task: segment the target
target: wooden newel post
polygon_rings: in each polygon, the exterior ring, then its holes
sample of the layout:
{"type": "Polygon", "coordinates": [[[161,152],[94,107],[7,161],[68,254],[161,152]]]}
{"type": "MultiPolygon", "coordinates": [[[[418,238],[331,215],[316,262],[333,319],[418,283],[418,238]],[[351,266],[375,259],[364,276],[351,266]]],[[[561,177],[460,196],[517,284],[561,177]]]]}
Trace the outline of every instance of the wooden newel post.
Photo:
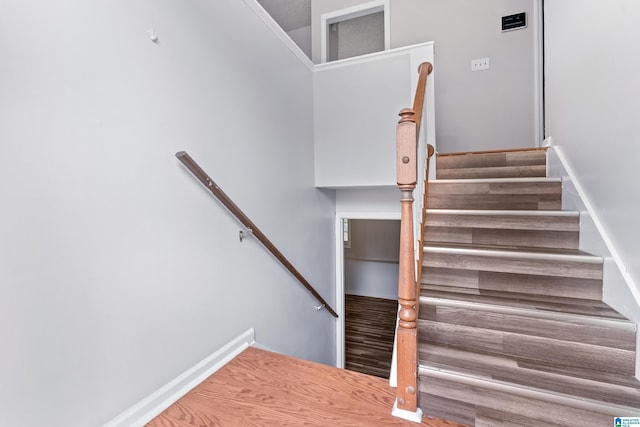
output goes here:
{"type": "Polygon", "coordinates": [[[399,264],[399,277],[398,290],[400,309],[397,336],[397,359],[398,369],[396,405],[398,409],[411,412],[419,412],[417,405],[417,331],[416,288],[413,221],[413,192],[416,186],[417,178],[417,133],[414,111],[410,109],[403,109],[400,113],[401,118],[397,126],[397,183],[401,193],[401,220],[399,264]]]}

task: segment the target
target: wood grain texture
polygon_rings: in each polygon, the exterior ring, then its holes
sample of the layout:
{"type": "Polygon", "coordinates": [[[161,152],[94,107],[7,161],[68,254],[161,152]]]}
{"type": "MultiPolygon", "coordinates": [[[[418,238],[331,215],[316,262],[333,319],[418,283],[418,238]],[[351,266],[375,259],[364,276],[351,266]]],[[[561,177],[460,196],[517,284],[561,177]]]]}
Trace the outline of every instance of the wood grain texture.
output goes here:
{"type": "Polygon", "coordinates": [[[398,306],[397,300],[393,300],[353,295],[345,295],[345,368],[351,370],[388,379],[390,372],[398,306]]]}
{"type": "Polygon", "coordinates": [[[422,275],[422,284],[474,289],[481,293],[489,291],[509,293],[505,297],[513,297],[522,298],[522,294],[528,294],[533,298],[537,297],[544,298],[570,298],[600,301],[602,297],[602,281],[597,279],[587,279],[541,275],[496,272],[475,270],[464,270],[452,268],[436,267],[424,268],[422,275]]]}
{"type": "Polygon", "coordinates": [[[561,183],[553,180],[515,179],[527,176],[546,176],[546,151],[528,150],[437,155],[438,181],[431,182],[426,220],[423,268],[421,276],[420,339],[419,350],[421,403],[436,414],[477,426],[602,426],[611,424],[614,406],[629,413],[640,412],[640,383],[635,377],[635,325],[602,302],[602,261],[579,252],[579,217],[574,213],[554,212],[561,208],[561,183]],[[580,403],[592,399],[588,405],[580,403]]]}
{"type": "Polygon", "coordinates": [[[442,346],[421,344],[419,348],[421,363],[442,369],[451,370],[491,380],[495,380],[563,393],[567,393],[585,398],[631,407],[640,407],[640,383],[636,378],[621,384],[610,383],[612,375],[595,375],[593,370],[585,370],[561,371],[563,367],[556,367],[559,372],[541,371],[524,361],[514,357],[483,354],[442,346]]]}
{"type": "Polygon", "coordinates": [[[576,298],[563,298],[514,293],[506,293],[502,291],[490,291],[471,289],[459,287],[430,285],[422,285],[422,295],[428,297],[443,298],[464,301],[503,305],[507,307],[520,307],[535,310],[574,314],[582,314],[591,315],[614,319],[626,319],[622,315],[600,301],[587,300],[576,298]]]}
{"type": "Polygon", "coordinates": [[[494,211],[490,213],[476,214],[463,211],[444,211],[447,213],[440,213],[436,210],[431,210],[426,217],[426,225],[433,227],[460,227],[480,229],[523,230],[564,231],[579,232],[579,215],[565,215],[552,212],[546,212],[542,215],[537,212],[535,214],[527,215],[519,212],[518,215],[506,212],[494,211]]]}
{"type": "Polygon", "coordinates": [[[541,275],[559,277],[568,277],[580,279],[589,279],[602,280],[602,264],[587,263],[572,261],[552,261],[544,259],[518,258],[459,254],[437,253],[426,253],[423,263],[423,267],[455,268],[465,270],[492,271],[490,272],[535,275],[541,275]]]}
{"type": "Polygon", "coordinates": [[[439,378],[421,377],[420,386],[422,392],[436,394],[454,400],[474,405],[477,413],[482,414],[484,409],[492,409],[502,412],[509,417],[526,417],[530,423],[525,427],[546,427],[550,425],[591,427],[601,427],[610,425],[613,415],[582,409],[574,408],[558,404],[483,388],[478,385],[474,386],[445,380],[439,378]]]}
{"type": "Polygon", "coordinates": [[[584,315],[575,315],[566,320],[549,319],[527,315],[527,311],[523,310],[518,314],[504,313],[491,311],[491,307],[500,307],[487,305],[485,310],[476,310],[466,307],[454,307],[439,305],[431,301],[420,305],[420,318],[426,320],[520,334],[607,347],[616,348],[624,350],[635,351],[635,344],[636,328],[627,327],[630,325],[636,326],[631,322],[614,322],[607,324],[596,324],[590,321],[593,317],[584,315]]]}
{"type": "MultiPolygon", "coordinates": [[[[235,427],[243,426],[413,426],[417,424],[390,416],[395,396],[394,390],[382,379],[256,349],[250,347],[149,423],[148,427],[225,426],[235,427]]],[[[457,423],[425,417],[421,425],[431,427],[463,427],[457,423]]]]}
{"type": "Polygon", "coordinates": [[[442,170],[453,169],[476,168],[483,168],[521,166],[546,165],[546,150],[542,149],[534,149],[524,150],[520,150],[459,153],[437,154],[437,168],[442,170]]]}
{"type": "Polygon", "coordinates": [[[512,166],[492,167],[472,168],[468,167],[464,168],[437,169],[437,179],[459,179],[482,178],[500,178],[523,177],[542,177],[546,176],[546,165],[534,165],[532,166],[512,166]]]}
{"type": "Polygon", "coordinates": [[[425,243],[452,243],[471,244],[475,246],[490,247],[516,247],[539,248],[578,249],[579,245],[579,233],[575,231],[520,230],[493,228],[495,229],[467,227],[434,227],[430,226],[425,228],[425,243]]]}

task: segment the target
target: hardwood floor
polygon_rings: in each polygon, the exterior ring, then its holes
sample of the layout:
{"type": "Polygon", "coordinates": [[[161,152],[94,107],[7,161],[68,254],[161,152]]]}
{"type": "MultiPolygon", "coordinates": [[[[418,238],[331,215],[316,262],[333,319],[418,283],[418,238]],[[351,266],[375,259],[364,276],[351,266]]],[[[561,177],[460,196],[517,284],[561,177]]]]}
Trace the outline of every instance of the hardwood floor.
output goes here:
{"type": "Polygon", "coordinates": [[[390,371],[398,304],[397,300],[393,300],[351,295],[345,295],[345,368],[351,370],[388,379],[390,371]]]}
{"type": "MultiPolygon", "coordinates": [[[[150,422],[147,427],[230,426],[338,426],[342,427],[353,426],[415,426],[415,423],[394,417],[390,414],[395,397],[394,392],[385,380],[366,375],[253,348],[249,348],[150,422]]],[[[429,427],[465,427],[461,424],[425,417],[421,425],[429,427]]]]}

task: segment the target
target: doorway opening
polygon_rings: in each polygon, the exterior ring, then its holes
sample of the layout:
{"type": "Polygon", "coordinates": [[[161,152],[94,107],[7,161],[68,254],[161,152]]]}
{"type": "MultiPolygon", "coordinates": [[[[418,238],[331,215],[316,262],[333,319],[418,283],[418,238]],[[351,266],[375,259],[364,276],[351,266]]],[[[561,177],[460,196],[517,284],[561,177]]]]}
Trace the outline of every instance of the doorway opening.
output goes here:
{"type": "Polygon", "coordinates": [[[389,49],[390,44],[389,27],[388,0],[377,0],[349,8],[321,15],[320,21],[321,39],[321,62],[334,61],[381,51],[389,49]]]}
{"type": "Polygon", "coordinates": [[[398,308],[397,295],[398,265],[400,222],[396,215],[391,218],[338,216],[337,225],[339,229],[339,246],[337,263],[338,291],[337,300],[343,314],[338,333],[338,366],[344,368],[389,379],[391,365],[397,313],[398,308]]]}

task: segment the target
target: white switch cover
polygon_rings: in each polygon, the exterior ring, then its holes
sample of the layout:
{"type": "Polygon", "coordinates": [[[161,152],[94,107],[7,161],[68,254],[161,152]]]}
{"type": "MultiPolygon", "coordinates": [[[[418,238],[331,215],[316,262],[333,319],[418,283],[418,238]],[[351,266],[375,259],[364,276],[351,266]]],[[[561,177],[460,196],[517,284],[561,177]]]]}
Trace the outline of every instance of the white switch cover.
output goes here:
{"type": "Polygon", "coordinates": [[[471,71],[476,71],[485,70],[489,69],[490,61],[488,57],[484,58],[473,59],[471,62],[471,71]]]}

